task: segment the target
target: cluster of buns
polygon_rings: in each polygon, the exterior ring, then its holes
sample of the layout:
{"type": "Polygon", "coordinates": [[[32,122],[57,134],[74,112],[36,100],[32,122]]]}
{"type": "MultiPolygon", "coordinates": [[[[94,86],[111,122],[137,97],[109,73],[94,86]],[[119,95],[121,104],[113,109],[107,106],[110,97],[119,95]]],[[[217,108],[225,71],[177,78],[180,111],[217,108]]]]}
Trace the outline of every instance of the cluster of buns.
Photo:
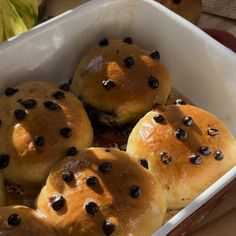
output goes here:
{"type": "Polygon", "coordinates": [[[194,106],[187,105],[179,98],[173,105],[167,105],[170,101],[171,82],[168,70],[160,61],[160,53],[156,50],[148,52],[134,45],[132,38],[127,37],[122,40],[114,40],[102,39],[97,46],[84,55],[76,70],[71,84],[57,85],[45,82],[29,82],[7,88],[0,98],[0,117],[1,121],[0,134],[1,141],[0,148],[0,206],[7,205],[2,178],[12,184],[20,184],[25,188],[37,186],[38,194],[34,201],[34,209],[17,205],[0,207],[0,235],[50,235],[93,236],[112,235],[121,236],[126,235],[149,236],[163,224],[167,210],[183,208],[211,184],[236,164],[236,143],[234,137],[220,120],[208,112],[194,106]],[[125,136],[128,140],[126,152],[116,148],[104,147],[94,147],[93,134],[97,139],[97,128],[112,131],[111,137],[118,133],[118,137],[125,136]],[[128,138],[129,130],[132,126],[132,131],[128,138]]]}

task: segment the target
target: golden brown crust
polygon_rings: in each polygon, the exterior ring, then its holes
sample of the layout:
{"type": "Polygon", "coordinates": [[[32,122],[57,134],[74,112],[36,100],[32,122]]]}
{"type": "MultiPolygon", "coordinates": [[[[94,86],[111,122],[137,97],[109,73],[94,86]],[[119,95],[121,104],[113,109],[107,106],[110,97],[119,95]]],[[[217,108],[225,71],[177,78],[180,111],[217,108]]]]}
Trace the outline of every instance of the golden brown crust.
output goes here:
{"type": "Polygon", "coordinates": [[[2,175],[0,172],[0,206],[3,206],[5,202],[5,197],[4,184],[2,175]]]}
{"type": "Polygon", "coordinates": [[[134,235],[138,236],[145,235],[149,235],[161,226],[166,212],[166,202],[162,189],[151,174],[134,161],[124,152],[112,149],[99,148],[91,148],[79,153],[78,156],[65,160],[53,169],[47,181],[46,185],[42,190],[37,201],[37,208],[45,214],[54,225],[60,235],[68,235],[69,231],[71,236],[83,235],[90,236],[101,236],[106,235],[103,231],[103,225],[106,220],[110,220],[116,226],[113,235],[134,235]],[[65,199],[65,204],[59,211],[54,211],[50,205],[49,199],[53,196],[62,195],[65,199]],[[94,215],[90,215],[86,212],[85,206],[88,202],[95,202],[99,208],[98,212],[94,215]],[[62,173],[66,171],[73,171],[75,178],[71,182],[66,184],[62,179],[62,173]],[[133,185],[139,186],[141,190],[141,195],[137,198],[132,198],[129,192],[133,185]],[[108,162],[112,164],[111,170],[105,173],[99,170],[98,166],[105,162],[108,162]],[[86,179],[90,176],[95,176],[99,182],[95,186],[89,187],[86,183],[86,179]]]}
{"type": "Polygon", "coordinates": [[[119,40],[109,40],[109,45],[102,47],[98,46],[89,51],[83,58],[77,68],[71,86],[71,90],[76,96],[80,96],[85,103],[100,111],[104,111],[104,114],[100,114],[100,121],[107,124],[124,124],[138,119],[149,110],[150,110],[154,103],[165,104],[165,103],[170,92],[171,85],[169,73],[165,66],[158,61],[150,57],[149,53],[132,44],[129,44],[119,40]],[[149,85],[149,77],[152,76],[159,80],[159,87],[152,89],[149,85]],[[135,65],[128,69],[124,64],[124,59],[128,57],[133,57],[135,65]],[[108,89],[104,87],[102,81],[112,80],[116,85],[114,88],[108,89]]]}
{"type": "Polygon", "coordinates": [[[2,123],[0,129],[0,139],[5,141],[0,143],[0,154],[7,154],[9,157],[9,164],[2,168],[3,175],[8,180],[14,183],[23,184],[40,184],[46,179],[49,168],[65,156],[69,147],[74,146],[78,149],[82,149],[88,147],[92,144],[92,138],[93,134],[90,122],[85,112],[83,107],[76,97],[74,97],[71,93],[60,90],[58,85],[45,82],[26,82],[15,87],[19,90],[11,96],[2,95],[0,99],[0,115],[2,123]],[[62,108],[58,111],[53,111],[44,105],[44,101],[52,101],[62,108]],[[30,109],[21,104],[21,103],[28,99],[34,99],[37,103],[34,107],[30,109]],[[69,127],[73,134],[68,138],[63,137],[60,132],[60,128],[69,127]],[[20,109],[26,111],[26,117],[22,120],[18,120],[15,116],[16,109],[20,109]],[[64,92],[64,98],[60,99],[56,99],[51,95],[56,91],[64,92]],[[37,136],[43,136],[44,140],[43,145],[35,143],[37,136]]]}
{"type": "Polygon", "coordinates": [[[202,0],[181,0],[181,2],[179,3],[174,3],[174,1],[172,0],[157,0],[155,1],[159,2],[168,8],[173,11],[190,21],[194,23],[198,20],[202,12],[202,0]]]}
{"type": "Polygon", "coordinates": [[[16,205],[17,206],[1,207],[0,210],[0,235],[3,236],[40,236],[44,235],[51,236],[56,236],[56,235],[52,227],[47,223],[47,219],[42,215],[31,209],[24,206],[20,206],[16,205]],[[17,221],[12,219],[15,219],[11,216],[14,214],[18,215],[17,220],[17,221]],[[11,224],[14,223],[14,222],[18,224],[14,226],[11,224]],[[10,220],[9,222],[9,218],[13,220],[10,220]]]}
{"type": "Polygon", "coordinates": [[[146,114],[138,123],[132,131],[128,141],[127,152],[137,160],[146,159],[149,165],[149,169],[161,183],[167,194],[168,209],[176,209],[184,207],[188,203],[192,201],[195,197],[236,164],[236,143],[233,136],[223,123],[213,115],[208,112],[196,107],[188,105],[178,106],[170,105],[165,107],[160,107],[146,114]],[[207,145],[211,150],[211,155],[201,155],[202,161],[199,165],[191,163],[190,156],[194,154],[200,154],[200,148],[207,145]],[[187,132],[187,139],[183,140],[178,139],[174,134],[176,128],[181,128],[187,132]],[[160,152],[165,152],[171,156],[172,160],[171,164],[164,164],[161,160],[160,152]],[[193,125],[189,128],[182,123],[185,116],[190,116],[193,120],[193,125]],[[153,117],[160,113],[165,119],[165,121],[158,123],[154,121],[153,117]],[[216,160],[214,156],[217,150],[221,150],[224,156],[223,160],[216,160]],[[219,130],[220,134],[214,136],[210,136],[207,131],[211,128],[219,130]]]}

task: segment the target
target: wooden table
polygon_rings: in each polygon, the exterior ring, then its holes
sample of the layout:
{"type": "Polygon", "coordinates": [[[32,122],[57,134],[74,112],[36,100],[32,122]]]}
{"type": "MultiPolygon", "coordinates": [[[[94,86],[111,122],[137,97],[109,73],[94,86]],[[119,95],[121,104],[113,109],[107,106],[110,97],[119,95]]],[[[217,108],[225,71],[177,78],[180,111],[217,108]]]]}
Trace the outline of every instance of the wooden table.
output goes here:
{"type": "Polygon", "coordinates": [[[221,17],[208,14],[204,13],[203,13],[200,18],[197,24],[200,28],[213,28],[222,30],[226,31],[230,33],[236,37],[236,21],[221,17]]]}
{"type": "Polygon", "coordinates": [[[230,196],[225,199],[206,217],[200,224],[196,226],[195,230],[191,233],[186,236],[206,236],[210,235],[215,236],[235,236],[236,234],[236,191],[234,190],[231,194],[230,196]]]}

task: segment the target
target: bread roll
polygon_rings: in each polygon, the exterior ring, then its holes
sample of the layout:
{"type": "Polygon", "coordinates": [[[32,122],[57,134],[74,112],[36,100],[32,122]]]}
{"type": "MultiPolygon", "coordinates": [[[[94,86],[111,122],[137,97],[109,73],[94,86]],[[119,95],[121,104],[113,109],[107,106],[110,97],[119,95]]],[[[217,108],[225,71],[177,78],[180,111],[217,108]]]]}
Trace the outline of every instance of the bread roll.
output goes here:
{"type": "Polygon", "coordinates": [[[27,207],[17,205],[15,206],[1,207],[0,210],[0,235],[3,236],[44,236],[42,235],[49,236],[56,236],[56,235],[52,227],[47,223],[47,219],[42,215],[31,209],[27,207]]]}
{"type": "Polygon", "coordinates": [[[82,100],[86,107],[91,112],[91,115],[101,122],[107,125],[117,125],[117,126],[136,121],[143,116],[146,112],[150,110],[155,103],[161,104],[165,104],[171,89],[170,75],[166,67],[159,62],[160,56],[159,51],[148,52],[134,45],[132,38],[128,37],[123,40],[112,40],[104,39],[99,42],[99,45],[92,49],[84,55],[75,72],[71,87],[71,91],[82,100]]]}
{"type": "Polygon", "coordinates": [[[158,2],[162,4],[171,10],[185,18],[190,21],[194,23],[198,20],[202,12],[202,1],[200,0],[155,0],[158,2]]]}
{"type": "Polygon", "coordinates": [[[67,235],[74,236],[102,236],[107,235],[122,236],[126,235],[145,236],[149,235],[161,226],[166,212],[166,200],[161,187],[151,174],[134,161],[130,159],[126,153],[115,149],[95,148],[91,148],[84,151],[79,152],[77,156],[68,158],[55,166],[47,180],[46,186],[42,190],[37,201],[37,209],[47,216],[49,221],[53,224],[59,235],[63,236],[67,235]]]}
{"type": "Polygon", "coordinates": [[[148,113],[140,120],[132,131],[127,144],[127,153],[140,163],[145,162],[149,171],[154,174],[161,183],[166,192],[167,200],[169,209],[178,209],[184,207],[195,198],[204,190],[230,169],[236,165],[236,142],[233,136],[224,124],[216,117],[212,114],[200,108],[189,105],[170,105],[165,107],[161,106],[148,113]]]}
{"type": "Polygon", "coordinates": [[[5,201],[5,197],[4,184],[2,175],[0,172],[0,206],[3,206],[5,201]]]}
{"type": "Polygon", "coordinates": [[[68,155],[72,155],[78,149],[89,147],[92,143],[93,134],[90,122],[80,102],[70,92],[62,90],[67,88],[63,85],[61,90],[58,85],[45,82],[35,82],[31,81],[18,85],[14,88],[7,88],[0,99],[0,117],[1,121],[0,134],[0,169],[7,180],[14,183],[26,185],[39,184],[46,180],[48,174],[48,170],[57,162],[68,155]]]}

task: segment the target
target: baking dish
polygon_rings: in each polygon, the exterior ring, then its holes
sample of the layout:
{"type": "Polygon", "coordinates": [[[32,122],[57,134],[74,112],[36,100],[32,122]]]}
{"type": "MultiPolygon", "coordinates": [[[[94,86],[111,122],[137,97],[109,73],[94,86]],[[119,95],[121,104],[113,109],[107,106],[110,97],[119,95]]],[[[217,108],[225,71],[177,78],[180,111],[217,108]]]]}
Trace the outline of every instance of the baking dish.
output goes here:
{"type": "MultiPolygon", "coordinates": [[[[156,2],[149,0],[99,0],[88,2],[40,25],[27,32],[0,45],[0,84],[1,92],[7,86],[11,86],[23,81],[32,80],[46,80],[59,83],[67,81],[71,78],[77,64],[84,52],[97,43],[99,39],[104,37],[113,38],[121,38],[125,36],[131,36],[138,45],[148,50],[156,49],[160,51],[161,60],[169,69],[171,73],[174,87],[196,104],[215,114],[225,122],[236,136],[236,126],[234,120],[236,120],[236,57],[234,53],[213,39],[193,25],[156,2]]],[[[236,186],[236,166],[210,187],[196,199],[167,222],[153,235],[157,236],[169,234],[174,235],[182,235],[205,216],[216,203],[236,186]]]]}

